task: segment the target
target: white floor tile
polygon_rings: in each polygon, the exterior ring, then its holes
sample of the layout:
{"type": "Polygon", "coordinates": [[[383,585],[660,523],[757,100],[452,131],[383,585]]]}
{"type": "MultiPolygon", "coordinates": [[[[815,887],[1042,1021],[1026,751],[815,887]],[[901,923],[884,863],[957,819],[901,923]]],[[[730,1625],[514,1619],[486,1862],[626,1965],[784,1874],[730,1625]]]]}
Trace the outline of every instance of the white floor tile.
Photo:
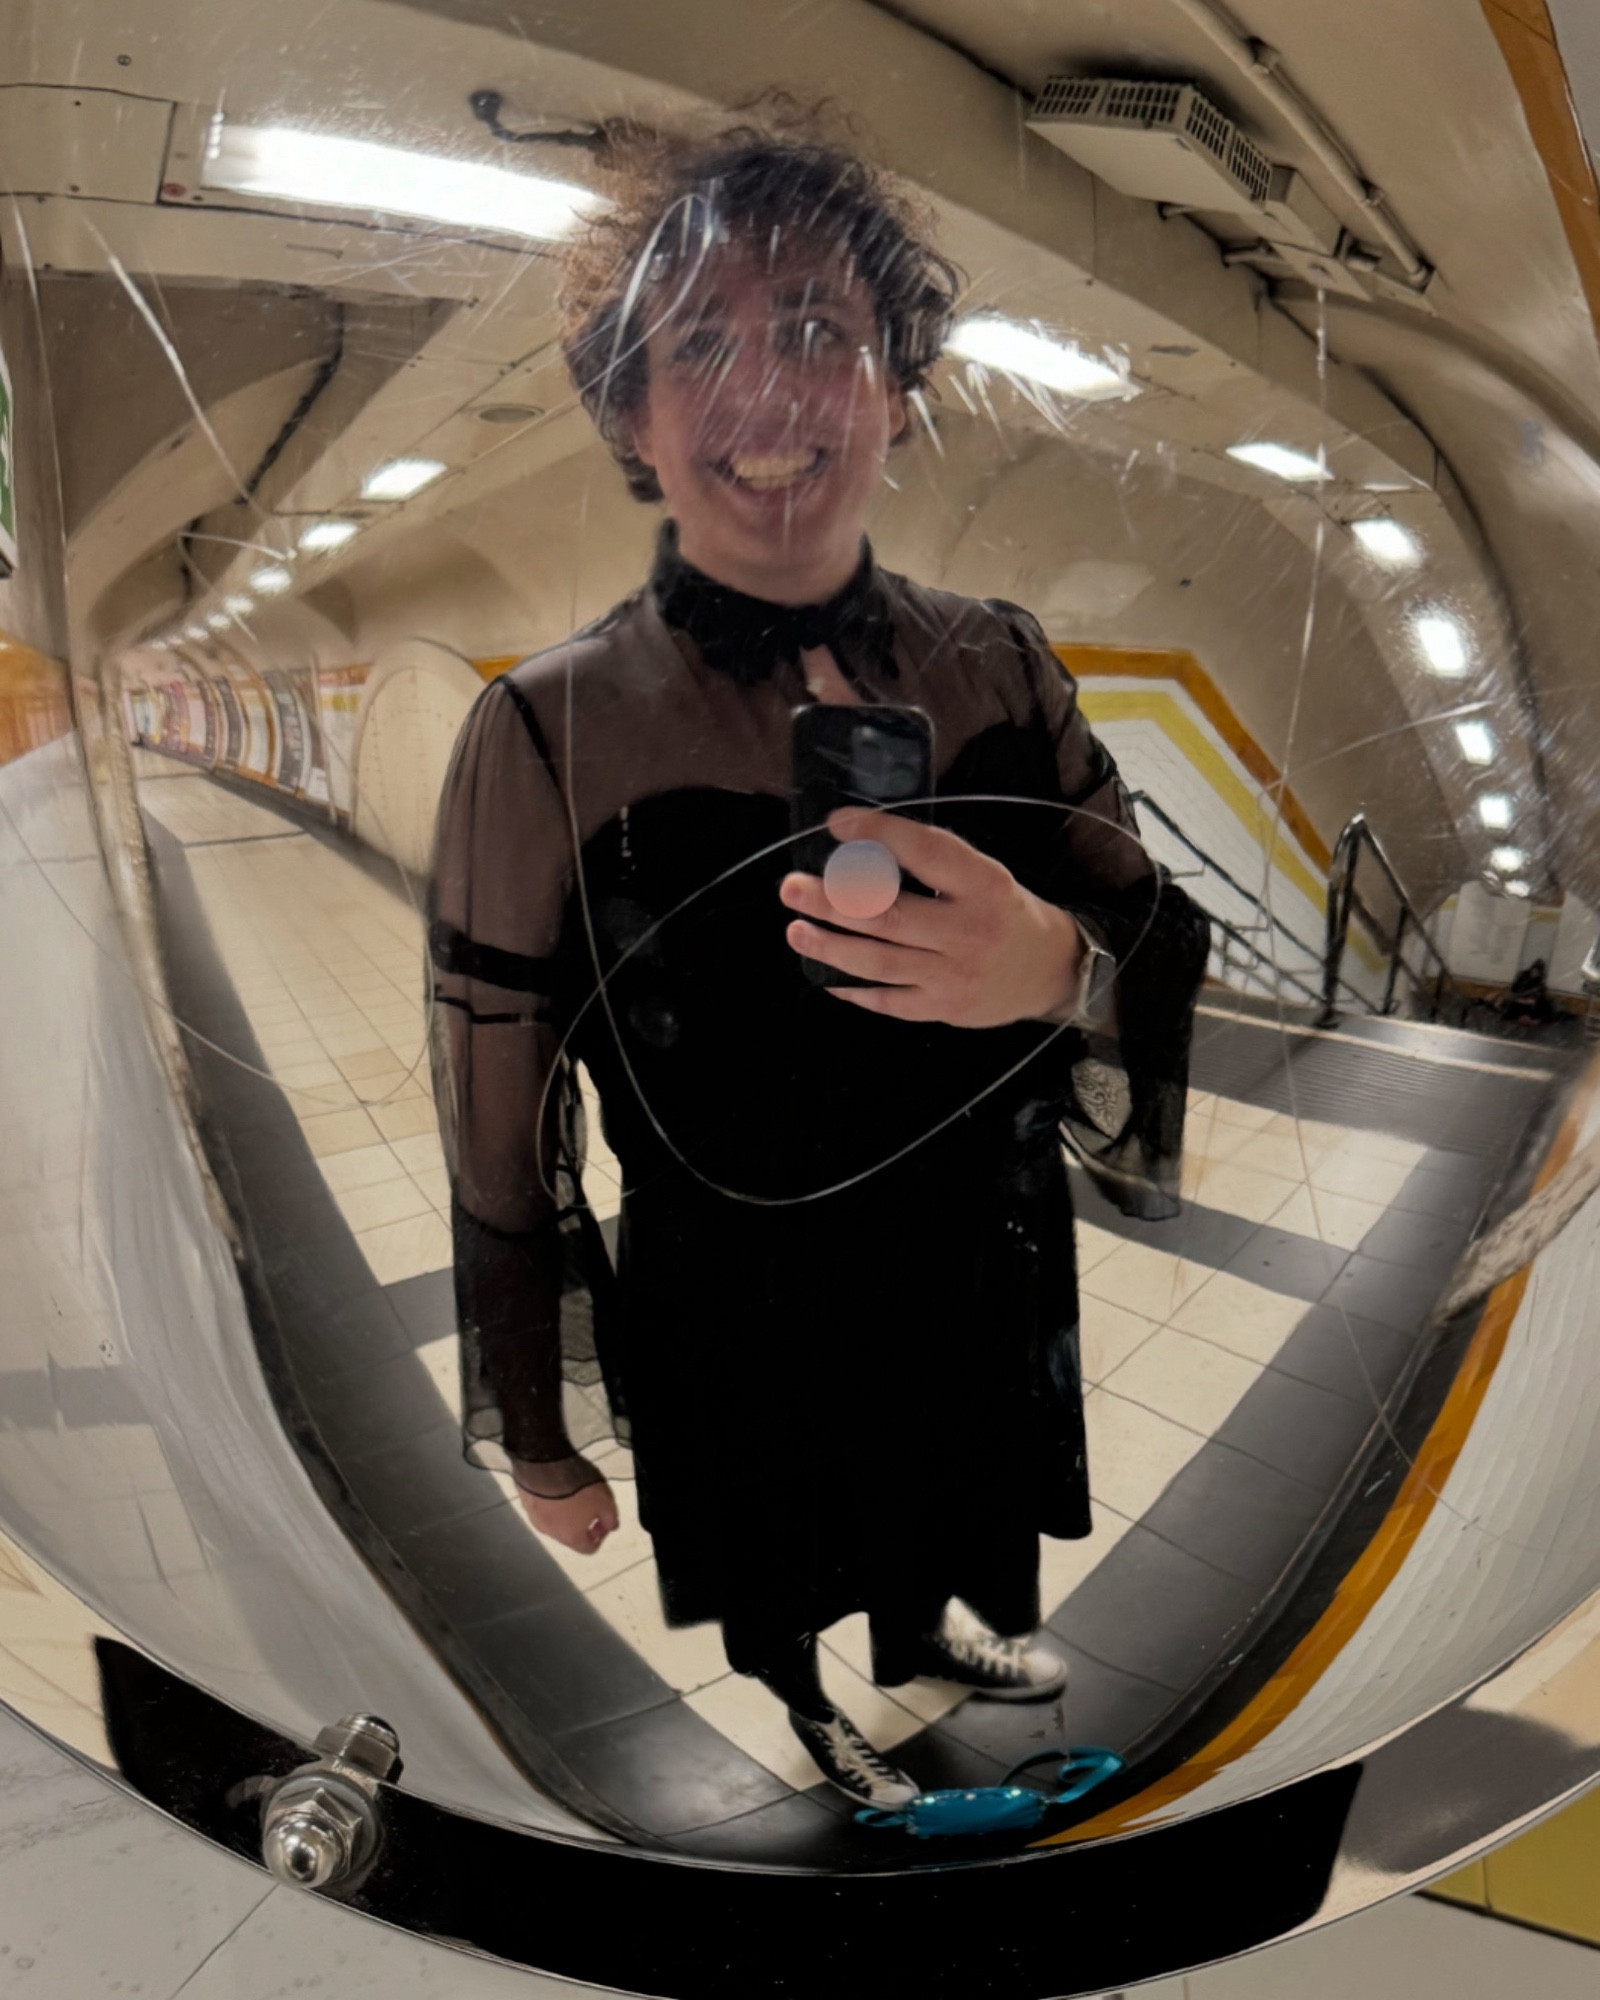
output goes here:
{"type": "Polygon", "coordinates": [[[1388,1212],[1382,1203],[1336,1193],[1312,1184],[1298,1189],[1272,1218],[1274,1226],[1347,1250],[1355,1250],[1367,1234],[1388,1212]]]}
{"type": "Polygon", "coordinates": [[[1328,1155],[1314,1166],[1309,1177],[1312,1185],[1320,1190],[1386,1205],[1392,1203],[1409,1177],[1412,1168],[1399,1162],[1382,1159],[1351,1147],[1340,1149],[1328,1155]]]}
{"type": "Polygon", "coordinates": [[[382,1136],[365,1110],[354,1108],[302,1117],[300,1123],[313,1155],[319,1157],[374,1146],[382,1136]]]}
{"type": "Polygon", "coordinates": [[[1206,1442],[1202,1436],[1147,1407],[1100,1388],[1084,1399],[1091,1489],[1103,1506],[1130,1521],[1140,1519],[1206,1442]]]}
{"type": "Polygon", "coordinates": [[[1530,2000],[1591,2000],[1600,1988],[1600,1962],[1594,1949],[1420,1898],[1408,1896],[1249,1956],[1190,1974],[1182,1984],[1188,2000],[1379,2000],[1512,2000],[1512,1996],[1530,1996],[1530,2000]]]}
{"type": "MultiPolygon", "coordinates": [[[[1090,1537],[1073,1542],[1041,1537],[1040,1550],[1040,1599],[1044,1620],[1048,1620],[1109,1555],[1126,1532],[1131,1522],[1098,1500],[1093,1506],[1094,1532],[1090,1537]]],[[[1091,1478],[1099,1483],[1091,1449],[1091,1478]]]]}
{"type": "Polygon", "coordinates": [[[1163,1324],[1177,1308],[1210,1274],[1210,1267],[1190,1262],[1144,1244],[1123,1240],[1114,1251],[1083,1275],[1082,1290],[1163,1324]]]}
{"type": "Polygon", "coordinates": [[[324,1158],[318,1165],[331,1190],[338,1194],[404,1177],[407,1172],[403,1163],[387,1143],[380,1143],[324,1158]]]}
{"type": "Polygon", "coordinates": [[[590,1603],[657,1674],[680,1692],[687,1693],[724,1677],[730,1670],[717,1624],[709,1623],[674,1630],[663,1618],[655,1563],[647,1558],[586,1592],[590,1603]]]}
{"type": "Polygon", "coordinates": [[[1306,1302],[1271,1291],[1225,1271],[1216,1272],[1176,1310],[1170,1323],[1177,1330],[1202,1337],[1262,1366],[1272,1361],[1310,1308],[1306,1302]]]}
{"type": "MultiPolygon", "coordinates": [[[[897,1705],[915,1716],[925,1726],[952,1712],[966,1697],[966,1691],[947,1682],[919,1679],[885,1691],[897,1705]]],[[[871,1681],[872,1669],[869,1623],[865,1613],[858,1613],[831,1626],[822,1637],[823,1646],[863,1681],[871,1681]]]]}
{"type": "Polygon", "coordinates": [[[1192,1184],[1192,1198],[1201,1204],[1257,1223],[1273,1219],[1303,1184],[1284,1176],[1248,1166],[1236,1158],[1223,1161],[1203,1160],[1192,1184]]]}
{"type": "Polygon", "coordinates": [[[1080,1276],[1102,1262],[1114,1252],[1124,1240],[1112,1232],[1078,1220],[1075,1225],[1077,1263],[1080,1276]]]}
{"type": "Polygon", "coordinates": [[[350,1227],[360,1235],[386,1225],[433,1213],[433,1205],[409,1175],[338,1193],[336,1197],[340,1209],[350,1227]]]}
{"type": "Polygon", "coordinates": [[[160,1819],[3,1715],[0,1724],[0,1936],[5,1948],[0,1983],[17,2000],[80,2000],[80,1996],[141,1993],[162,2000],[180,1991],[209,1956],[272,1891],[266,1876],[160,1819]]]}
{"type": "Polygon", "coordinates": [[[1206,1340],[1165,1327],[1108,1378],[1107,1391],[1140,1404],[1173,1421],[1209,1436],[1218,1430],[1261,1373],[1257,1365],[1206,1340]]]}
{"type": "Polygon", "coordinates": [[[1080,1331],[1082,1371],[1086,1385],[1092,1386],[1102,1381],[1156,1330],[1157,1322],[1085,1291],[1080,1297],[1081,1317],[1080,1331]]]}
{"type": "Polygon", "coordinates": [[[414,1175],[444,1166],[444,1157],[436,1126],[433,1130],[391,1142],[391,1151],[406,1170],[414,1175]]]}
{"type": "Polygon", "coordinates": [[[1256,1131],[1263,1129],[1276,1114],[1262,1107],[1219,1095],[1213,1099],[1209,1114],[1217,1123],[1237,1126],[1256,1131]]]}
{"type": "Polygon", "coordinates": [[[365,1079],[375,1075],[386,1076],[397,1071],[401,1074],[405,1073],[386,1046],[348,1053],[337,1057],[338,1067],[347,1078],[365,1088],[365,1079]]]}
{"type": "Polygon", "coordinates": [[[385,1223],[357,1232],[357,1241],[377,1281],[386,1286],[434,1271],[448,1269],[453,1261],[453,1243],[450,1228],[431,1206],[406,1220],[385,1223]]]}
{"type": "Polygon", "coordinates": [[[730,1673],[722,1679],[685,1697],[686,1705],[744,1753],[796,1790],[806,1790],[825,1781],[791,1730],[785,1706],[760,1683],[748,1676],[730,1673]]]}
{"type": "Polygon", "coordinates": [[[424,1344],[415,1350],[446,1407],[454,1418],[459,1422],[462,1412],[459,1340],[454,1333],[424,1344]]]}
{"type": "Polygon", "coordinates": [[[1303,1183],[1314,1160],[1297,1137],[1286,1133],[1263,1130],[1252,1135],[1245,1143],[1232,1151],[1230,1158],[1232,1164],[1284,1179],[1292,1185],[1303,1183]]]}
{"type": "Polygon", "coordinates": [[[385,1139],[392,1143],[403,1139],[435,1134],[437,1130],[437,1117],[431,1097],[417,1096],[372,1105],[365,1114],[385,1139]]]}

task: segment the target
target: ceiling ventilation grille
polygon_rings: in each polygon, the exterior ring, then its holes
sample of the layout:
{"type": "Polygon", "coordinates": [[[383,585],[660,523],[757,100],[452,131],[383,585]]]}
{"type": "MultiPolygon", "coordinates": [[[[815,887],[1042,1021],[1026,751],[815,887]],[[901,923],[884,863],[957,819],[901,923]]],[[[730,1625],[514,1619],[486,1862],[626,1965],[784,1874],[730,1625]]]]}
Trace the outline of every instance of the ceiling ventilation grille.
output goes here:
{"type": "Polygon", "coordinates": [[[1267,200],[1273,188],[1273,165],[1261,149],[1195,86],[1176,82],[1059,76],[1048,80],[1029,117],[1029,126],[1120,191],[1148,199],[1207,207],[1253,206],[1267,200]]]}

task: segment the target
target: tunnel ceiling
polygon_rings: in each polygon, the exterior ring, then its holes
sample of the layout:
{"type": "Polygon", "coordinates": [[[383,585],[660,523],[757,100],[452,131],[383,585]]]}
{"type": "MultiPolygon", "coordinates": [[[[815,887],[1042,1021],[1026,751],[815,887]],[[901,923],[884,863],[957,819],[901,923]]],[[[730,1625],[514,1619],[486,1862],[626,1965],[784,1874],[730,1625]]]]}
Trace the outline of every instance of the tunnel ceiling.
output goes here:
{"type": "MultiPolygon", "coordinates": [[[[1332,15],[1276,0],[1253,6],[1241,24],[1279,51],[1289,74],[1370,174],[1436,271],[1426,306],[1328,300],[1329,381],[1313,379],[1318,302],[1302,288],[1223,264],[1230,228],[1221,217],[1159,221],[1153,205],[1125,200],[1018,130],[1019,98],[1062,69],[1196,77],[1277,159],[1297,165],[1338,211],[1340,199],[1293,133],[1169,0],[997,10],[957,0],[805,10],[759,4],[728,21],[692,4],[543,10],[506,38],[504,9],[469,0],[417,5],[349,7],[295,42],[292,74],[243,61],[263,31],[245,7],[213,10],[210,40],[159,34],[160,8],[120,39],[145,89],[176,100],[178,139],[214,99],[221,70],[244,113],[289,117],[308,99],[336,104],[357,127],[374,118],[373,65],[453,31],[453,63],[405,64],[407,129],[480,149],[488,141],[463,118],[461,77],[502,84],[517,117],[652,116],[739,97],[782,74],[800,92],[828,87],[849,52],[853,108],[882,156],[928,189],[983,298],[1023,314],[1063,314],[1129,354],[1153,394],[1088,422],[1107,450],[1177,424],[1187,475],[1249,492],[1219,450],[1240,398],[1303,420],[1325,398],[1331,459],[1359,487],[1397,482],[1438,493],[1506,687],[1523,703],[1545,766],[1556,877],[1596,901],[1600,880],[1579,837],[1581,775],[1600,755],[1588,642],[1600,579],[1582,553],[1600,530],[1600,374],[1592,323],[1538,147],[1503,54],[1476,0],[1394,9],[1363,0],[1332,15]],[[1189,359],[1168,355],[1189,334],[1189,359]]],[[[264,214],[165,205],[151,185],[140,201],[42,198],[29,227],[48,264],[98,270],[120,227],[126,264],[167,286],[245,280],[344,302],[439,300],[440,314],[391,365],[348,368],[264,489],[271,507],[290,515],[348,503],[350,465],[434,431],[464,464],[450,506],[532,476],[588,445],[559,375],[546,260],[497,245],[450,244],[436,232],[376,231],[314,214],[286,233],[264,214]],[[547,412],[533,435],[491,440],[472,422],[472,405],[488,394],[524,396],[547,412]]],[[[97,88],[128,86],[105,49],[41,53],[97,88]]],[[[384,526],[391,539],[425,528],[442,498],[424,501],[384,526]]],[[[124,570],[149,558],[128,512],[124,570]]],[[[207,525],[222,549],[239,523],[236,507],[207,525]]],[[[289,410],[304,389],[284,378],[289,410]]]]}

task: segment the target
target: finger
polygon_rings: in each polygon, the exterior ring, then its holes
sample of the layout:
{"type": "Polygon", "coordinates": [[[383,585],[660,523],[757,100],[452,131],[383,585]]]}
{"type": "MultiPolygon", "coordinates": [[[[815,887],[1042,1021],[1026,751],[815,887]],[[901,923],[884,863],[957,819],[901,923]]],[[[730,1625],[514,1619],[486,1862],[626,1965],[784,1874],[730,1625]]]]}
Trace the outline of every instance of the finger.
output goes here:
{"type": "Polygon", "coordinates": [[[803,956],[869,981],[898,985],[912,985],[931,964],[932,954],[913,952],[878,939],[839,934],[800,920],[788,926],[786,934],[790,947],[803,956]]]}
{"type": "Polygon", "coordinates": [[[910,1022],[931,1023],[944,1020],[936,1000],[924,988],[881,986],[867,987],[832,987],[825,989],[834,996],[864,1010],[910,1022]]]}
{"type": "Polygon", "coordinates": [[[876,839],[887,847],[903,867],[927,887],[952,896],[975,893],[998,865],[952,833],[906,817],[862,808],[842,808],[829,816],[828,831],[838,840],[876,839]]]}
{"type": "Polygon", "coordinates": [[[873,918],[853,918],[839,912],[831,902],[819,877],[793,873],[780,884],[780,898],[788,907],[810,917],[855,933],[885,939],[906,947],[926,951],[946,951],[954,941],[959,921],[949,904],[926,896],[902,895],[890,909],[873,918]]]}

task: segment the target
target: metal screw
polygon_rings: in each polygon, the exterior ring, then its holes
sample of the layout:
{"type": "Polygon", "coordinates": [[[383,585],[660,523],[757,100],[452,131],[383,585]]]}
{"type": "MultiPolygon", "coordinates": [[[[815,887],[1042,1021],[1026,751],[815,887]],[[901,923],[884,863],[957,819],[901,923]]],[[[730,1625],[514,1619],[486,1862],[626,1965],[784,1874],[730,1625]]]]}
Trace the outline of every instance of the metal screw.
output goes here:
{"type": "Polygon", "coordinates": [[[375,1856],[383,1838],[378,1786],[398,1774],[400,1762],[396,1733],[378,1718],[352,1715],[322,1730],[314,1743],[319,1756],[265,1789],[262,1805],[262,1856],[275,1878],[291,1886],[317,1890],[345,1882],[362,1871],[375,1856]]]}

